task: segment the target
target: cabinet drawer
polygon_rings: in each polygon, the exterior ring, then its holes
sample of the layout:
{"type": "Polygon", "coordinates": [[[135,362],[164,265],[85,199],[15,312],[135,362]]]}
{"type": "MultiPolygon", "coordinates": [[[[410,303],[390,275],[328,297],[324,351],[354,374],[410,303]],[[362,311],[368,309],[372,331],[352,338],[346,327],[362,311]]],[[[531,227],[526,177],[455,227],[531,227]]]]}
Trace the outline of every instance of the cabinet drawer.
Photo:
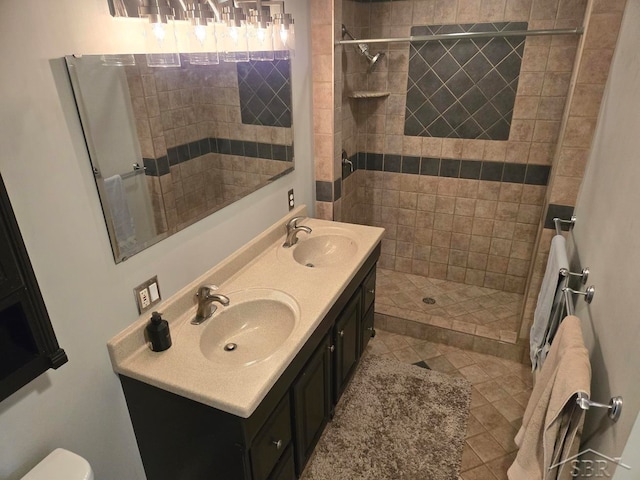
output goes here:
{"type": "Polygon", "coordinates": [[[363,290],[363,310],[364,312],[368,311],[369,307],[373,304],[375,299],[376,277],[376,265],[372,269],[368,274],[363,282],[362,288],[363,290]]]}
{"type": "Polygon", "coordinates": [[[253,480],[263,480],[267,479],[270,473],[290,443],[291,439],[291,422],[290,405],[288,395],[286,395],[272,414],[256,437],[251,447],[251,460],[253,476],[253,480]]]}

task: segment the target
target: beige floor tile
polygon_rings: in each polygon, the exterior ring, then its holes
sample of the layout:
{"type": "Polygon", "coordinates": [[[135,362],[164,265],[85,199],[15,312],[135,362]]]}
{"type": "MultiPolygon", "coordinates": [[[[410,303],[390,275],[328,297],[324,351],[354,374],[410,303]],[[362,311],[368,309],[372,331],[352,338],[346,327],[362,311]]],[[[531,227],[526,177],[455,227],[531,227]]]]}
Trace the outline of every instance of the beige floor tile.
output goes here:
{"type": "Polygon", "coordinates": [[[507,453],[493,437],[488,433],[489,432],[477,435],[466,440],[467,443],[481,459],[485,463],[503,456],[507,453]]]}
{"type": "Polygon", "coordinates": [[[430,367],[430,368],[436,371],[444,373],[451,373],[458,370],[443,356],[437,356],[439,357],[434,357],[425,361],[430,367]]]}
{"type": "Polygon", "coordinates": [[[514,441],[515,435],[517,434],[517,430],[509,424],[507,425],[503,425],[493,429],[490,429],[489,432],[492,436],[502,447],[506,452],[510,453],[516,451],[517,447],[514,441]]]}
{"type": "Polygon", "coordinates": [[[476,384],[484,382],[490,379],[490,378],[477,364],[473,364],[459,369],[460,373],[462,373],[472,384],[476,384]]]}
{"type": "Polygon", "coordinates": [[[409,347],[409,344],[403,335],[391,334],[393,335],[386,335],[381,338],[382,341],[391,351],[403,348],[409,347]]]}
{"type": "Polygon", "coordinates": [[[493,473],[498,480],[508,480],[507,471],[515,459],[516,454],[515,452],[508,455],[491,461],[486,464],[487,468],[493,473]]]}
{"type": "Polygon", "coordinates": [[[477,384],[473,386],[490,402],[494,402],[510,395],[505,391],[505,390],[501,388],[499,384],[493,380],[477,384]]]}
{"type": "Polygon", "coordinates": [[[471,401],[471,408],[474,408],[480,406],[485,405],[489,403],[487,399],[477,390],[475,386],[473,388],[472,386],[471,401]]]}
{"type": "Polygon", "coordinates": [[[445,354],[445,356],[449,361],[453,365],[458,369],[474,364],[475,360],[471,357],[465,353],[461,351],[457,352],[453,352],[445,354]]]}
{"type": "Polygon", "coordinates": [[[466,436],[466,438],[477,435],[478,434],[483,433],[487,430],[484,427],[474,416],[470,415],[468,421],[466,436]]]}
{"type": "Polygon", "coordinates": [[[418,362],[422,360],[420,356],[410,347],[392,351],[393,355],[400,361],[404,363],[412,364],[418,362]]]}
{"type": "Polygon", "coordinates": [[[471,448],[471,447],[465,444],[463,451],[462,458],[461,467],[460,471],[463,472],[470,470],[483,464],[483,462],[471,448]]]}
{"type": "Polygon", "coordinates": [[[442,353],[440,350],[439,345],[431,342],[425,342],[413,346],[414,350],[420,355],[421,359],[426,361],[432,358],[442,355],[442,353]]]}
{"type": "Polygon", "coordinates": [[[481,465],[473,469],[463,472],[461,476],[463,480],[496,480],[496,478],[486,466],[481,465]]]}
{"type": "Polygon", "coordinates": [[[508,421],[512,422],[523,416],[525,408],[519,403],[511,397],[509,396],[492,403],[508,421]]]}
{"type": "Polygon", "coordinates": [[[511,425],[508,420],[504,417],[498,409],[491,404],[487,404],[479,407],[473,408],[470,413],[488,430],[491,430],[500,427],[508,427],[511,425]]]}

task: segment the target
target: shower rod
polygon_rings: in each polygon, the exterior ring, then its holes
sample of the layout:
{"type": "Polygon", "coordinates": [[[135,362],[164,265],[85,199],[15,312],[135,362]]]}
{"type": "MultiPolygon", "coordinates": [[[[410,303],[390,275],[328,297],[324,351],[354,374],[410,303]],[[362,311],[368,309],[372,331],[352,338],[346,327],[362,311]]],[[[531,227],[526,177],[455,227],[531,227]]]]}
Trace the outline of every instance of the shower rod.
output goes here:
{"type": "Polygon", "coordinates": [[[342,40],[336,41],[335,45],[343,45],[363,43],[385,43],[435,41],[465,39],[501,37],[524,36],[568,35],[582,35],[585,31],[582,27],[573,29],[557,29],[535,30],[502,31],[498,32],[468,32],[428,35],[415,35],[407,37],[348,40],[342,40]]]}

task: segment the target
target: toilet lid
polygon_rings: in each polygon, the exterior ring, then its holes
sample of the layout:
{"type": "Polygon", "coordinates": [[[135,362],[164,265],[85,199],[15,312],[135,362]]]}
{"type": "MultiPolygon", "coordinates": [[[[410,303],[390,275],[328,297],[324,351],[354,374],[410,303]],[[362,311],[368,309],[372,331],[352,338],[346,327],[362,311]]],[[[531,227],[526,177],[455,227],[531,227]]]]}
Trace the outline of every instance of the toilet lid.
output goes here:
{"type": "Polygon", "coordinates": [[[22,480],[93,480],[93,475],[92,470],[88,462],[83,458],[76,454],[64,449],[58,448],[52,452],[43,460],[32,469],[22,480]]]}

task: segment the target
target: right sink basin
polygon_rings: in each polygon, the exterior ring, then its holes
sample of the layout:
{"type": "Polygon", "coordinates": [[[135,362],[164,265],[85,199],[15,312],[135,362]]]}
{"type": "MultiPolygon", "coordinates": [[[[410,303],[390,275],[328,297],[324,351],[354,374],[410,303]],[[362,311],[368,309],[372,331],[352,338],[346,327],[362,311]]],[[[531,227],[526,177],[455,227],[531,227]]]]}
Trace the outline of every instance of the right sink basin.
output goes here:
{"type": "Polygon", "coordinates": [[[301,265],[311,268],[321,268],[334,266],[347,263],[356,254],[358,247],[356,241],[348,236],[337,232],[313,232],[309,235],[299,239],[298,243],[291,248],[293,259],[301,265]]]}

